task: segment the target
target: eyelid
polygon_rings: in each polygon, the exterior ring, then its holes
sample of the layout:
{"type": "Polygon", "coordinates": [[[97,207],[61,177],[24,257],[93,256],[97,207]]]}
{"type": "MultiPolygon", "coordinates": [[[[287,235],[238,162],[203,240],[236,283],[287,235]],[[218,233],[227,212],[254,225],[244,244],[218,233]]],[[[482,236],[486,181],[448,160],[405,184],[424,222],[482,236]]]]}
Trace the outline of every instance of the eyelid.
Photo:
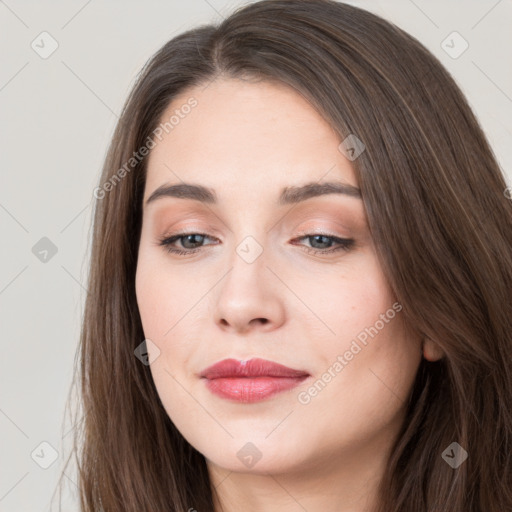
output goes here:
{"type": "Polygon", "coordinates": [[[301,229],[296,232],[298,237],[302,236],[311,235],[322,235],[330,237],[343,238],[349,238],[350,236],[349,234],[345,235],[337,234],[330,230],[322,228],[309,228],[305,229],[301,229]]]}

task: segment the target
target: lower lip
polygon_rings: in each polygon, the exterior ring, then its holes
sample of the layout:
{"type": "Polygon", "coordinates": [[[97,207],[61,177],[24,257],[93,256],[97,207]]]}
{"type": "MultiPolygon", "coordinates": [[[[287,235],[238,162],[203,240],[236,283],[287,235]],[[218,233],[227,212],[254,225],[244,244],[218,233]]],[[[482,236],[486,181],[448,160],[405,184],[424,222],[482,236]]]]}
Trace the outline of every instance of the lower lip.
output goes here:
{"type": "Polygon", "coordinates": [[[224,378],[206,379],[206,385],[211,392],[223,398],[234,401],[244,403],[250,403],[260,401],[268,398],[280,392],[292,389],[302,383],[308,376],[301,376],[292,378],[284,377],[224,378]]]}

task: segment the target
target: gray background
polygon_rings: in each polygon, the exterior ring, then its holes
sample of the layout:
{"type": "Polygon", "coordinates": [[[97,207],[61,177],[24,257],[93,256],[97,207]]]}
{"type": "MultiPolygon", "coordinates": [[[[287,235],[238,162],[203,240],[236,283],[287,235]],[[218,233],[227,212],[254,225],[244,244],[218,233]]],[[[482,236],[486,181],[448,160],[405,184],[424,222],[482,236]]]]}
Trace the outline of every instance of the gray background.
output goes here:
{"type": "MultiPolygon", "coordinates": [[[[0,83],[2,182],[0,193],[0,216],[3,244],[0,281],[2,344],[0,400],[0,508],[1,512],[49,511],[50,500],[72,437],[70,420],[64,422],[64,407],[71,381],[86,288],[89,229],[93,196],[105,152],[121,107],[139,69],[158,48],[178,33],[202,23],[218,21],[244,2],[217,0],[122,2],[101,0],[48,2],[0,0],[0,22],[1,52],[0,83]],[[46,30],[59,47],[45,59],[40,54],[51,49],[52,39],[39,35],[46,30]],[[43,253],[52,244],[58,252],[43,253]]],[[[414,35],[442,61],[458,82],[480,120],[510,184],[512,175],[512,32],[512,4],[510,0],[436,1],[421,0],[363,1],[347,2],[377,13],[414,35]],[[467,50],[455,59],[444,50],[443,41],[455,30],[470,44],[467,50]]],[[[70,470],[66,477],[67,486],[63,510],[78,510],[74,472],[70,470]]],[[[448,39],[452,54],[461,50],[461,41],[448,39]]]]}

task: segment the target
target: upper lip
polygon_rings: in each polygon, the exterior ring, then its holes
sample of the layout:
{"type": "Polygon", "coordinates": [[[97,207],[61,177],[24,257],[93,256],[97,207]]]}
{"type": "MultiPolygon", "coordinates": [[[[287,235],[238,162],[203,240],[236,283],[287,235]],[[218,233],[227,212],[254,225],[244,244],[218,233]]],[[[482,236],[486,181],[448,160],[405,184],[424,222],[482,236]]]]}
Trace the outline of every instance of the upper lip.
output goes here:
{"type": "Polygon", "coordinates": [[[210,379],[236,377],[259,377],[263,376],[276,377],[295,377],[309,376],[308,372],[301,370],[293,369],[277,363],[267,360],[258,358],[254,358],[247,361],[243,361],[229,358],[222,360],[205,369],[200,373],[200,377],[210,379]]]}

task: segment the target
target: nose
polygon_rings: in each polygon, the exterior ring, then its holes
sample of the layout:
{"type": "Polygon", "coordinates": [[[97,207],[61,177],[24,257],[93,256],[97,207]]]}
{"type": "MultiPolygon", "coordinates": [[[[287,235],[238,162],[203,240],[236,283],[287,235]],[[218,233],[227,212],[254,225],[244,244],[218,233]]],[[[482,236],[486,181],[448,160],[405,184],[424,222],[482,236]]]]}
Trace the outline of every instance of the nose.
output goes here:
{"type": "Polygon", "coordinates": [[[272,272],[267,268],[268,260],[265,249],[255,261],[248,262],[236,252],[231,260],[231,268],[219,284],[215,307],[215,321],[222,330],[238,334],[244,334],[253,330],[270,331],[275,329],[282,325],[285,320],[284,294],[286,289],[277,277],[275,267],[272,272]]]}

